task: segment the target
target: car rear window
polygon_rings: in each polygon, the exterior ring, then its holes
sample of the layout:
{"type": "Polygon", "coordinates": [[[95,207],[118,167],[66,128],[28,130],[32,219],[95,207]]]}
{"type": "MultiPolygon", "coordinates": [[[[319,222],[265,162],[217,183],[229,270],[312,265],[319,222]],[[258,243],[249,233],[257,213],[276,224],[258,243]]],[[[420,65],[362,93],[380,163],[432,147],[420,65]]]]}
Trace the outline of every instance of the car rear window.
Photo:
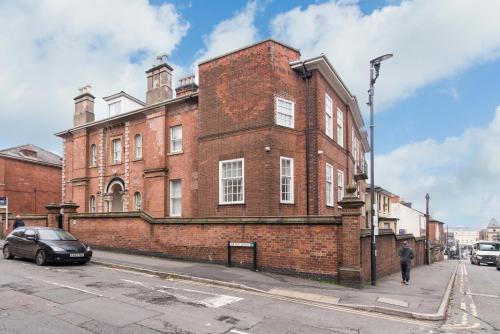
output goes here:
{"type": "Polygon", "coordinates": [[[74,237],[69,233],[63,230],[46,230],[42,229],[38,231],[40,240],[52,240],[56,241],[58,240],[65,241],[69,241],[76,240],[76,238],[74,237]]]}

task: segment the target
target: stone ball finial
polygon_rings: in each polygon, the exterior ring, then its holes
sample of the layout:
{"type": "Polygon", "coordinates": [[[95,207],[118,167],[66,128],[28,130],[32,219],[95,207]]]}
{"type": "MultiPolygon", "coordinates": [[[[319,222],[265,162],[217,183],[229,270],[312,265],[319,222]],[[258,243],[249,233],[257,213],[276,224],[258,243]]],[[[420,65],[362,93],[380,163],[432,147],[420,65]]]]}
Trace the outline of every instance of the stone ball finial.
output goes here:
{"type": "Polygon", "coordinates": [[[346,197],[356,197],[357,185],[355,182],[351,182],[353,183],[348,184],[345,189],[346,193],[346,197]]]}

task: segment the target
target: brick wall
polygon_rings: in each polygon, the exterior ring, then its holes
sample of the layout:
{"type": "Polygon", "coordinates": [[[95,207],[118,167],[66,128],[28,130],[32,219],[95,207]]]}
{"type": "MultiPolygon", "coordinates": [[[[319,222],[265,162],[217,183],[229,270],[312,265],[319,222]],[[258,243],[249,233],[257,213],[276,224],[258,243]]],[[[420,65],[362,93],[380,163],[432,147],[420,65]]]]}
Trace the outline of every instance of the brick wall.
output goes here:
{"type": "Polygon", "coordinates": [[[61,185],[59,181],[61,178],[61,167],[53,167],[25,161],[5,158],[0,158],[0,196],[8,196],[9,200],[9,211],[18,214],[25,214],[29,213],[36,214],[46,214],[45,206],[51,202],[61,202],[61,185]]]}
{"type": "MultiPolygon", "coordinates": [[[[337,246],[340,230],[339,218],[325,217],[263,218],[188,219],[153,219],[143,214],[102,214],[94,215],[78,214],[72,217],[69,226],[70,232],[85,242],[94,246],[137,251],[147,253],[159,254],[169,257],[215,263],[227,263],[227,242],[257,242],[259,268],[263,270],[308,276],[336,278],[339,260],[337,246]]],[[[233,252],[233,265],[251,266],[252,254],[251,249],[235,248],[233,252]]]]}
{"type": "MultiPolygon", "coordinates": [[[[48,221],[47,219],[47,215],[32,215],[27,214],[21,215],[21,219],[25,222],[25,226],[47,226],[48,221]]],[[[3,238],[9,234],[12,230],[13,222],[14,224],[15,214],[9,214],[8,227],[6,231],[5,227],[5,213],[0,214],[0,237],[3,238]]]]}
{"type": "MultiPolygon", "coordinates": [[[[424,263],[425,255],[425,241],[423,237],[415,238],[411,235],[396,235],[390,230],[381,230],[379,236],[377,236],[377,277],[380,278],[400,271],[400,267],[399,250],[404,241],[408,241],[410,247],[414,250],[415,258],[412,262],[413,267],[425,264],[424,263]]],[[[369,282],[371,279],[371,240],[368,229],[362,232],[361,243],[361,265],[363,272],[363,278],[365,282],[369,282]]]]}

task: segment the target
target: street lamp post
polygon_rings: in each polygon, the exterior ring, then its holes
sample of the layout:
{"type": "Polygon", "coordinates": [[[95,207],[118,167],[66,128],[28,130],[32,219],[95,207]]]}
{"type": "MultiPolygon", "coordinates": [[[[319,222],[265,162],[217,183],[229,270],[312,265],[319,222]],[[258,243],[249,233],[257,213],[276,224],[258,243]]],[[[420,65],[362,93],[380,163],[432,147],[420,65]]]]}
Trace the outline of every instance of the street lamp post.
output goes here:
{"type": "Polygon", "coordinates": [[[426,231],[425,250],[425,264],[429,265],[430,263],[430,256],[429,237],[429,205],[430,195],[427,193],[425,197],[426,201],[426,231]]]}
{"type": "Polygon", "coordinates": [[[375,199],[374,167],[374,85],[379,75],[381,62],[386,60],[392,57],[392,54],[387,54],[371,60],[370,63],[370,87],[368,92],[369,94],[369,102],[367,103],[370,107],[370,144],[371,148],[370,153],[370,178],[371,182],[370,191],[370,198],[371,238],[371,284],[376,286],[377,276],[377,266],[376,261],[377,257],[375,227],[375,224],[378,224],[378,218],[375,223],[376,212],[375,199]]]}

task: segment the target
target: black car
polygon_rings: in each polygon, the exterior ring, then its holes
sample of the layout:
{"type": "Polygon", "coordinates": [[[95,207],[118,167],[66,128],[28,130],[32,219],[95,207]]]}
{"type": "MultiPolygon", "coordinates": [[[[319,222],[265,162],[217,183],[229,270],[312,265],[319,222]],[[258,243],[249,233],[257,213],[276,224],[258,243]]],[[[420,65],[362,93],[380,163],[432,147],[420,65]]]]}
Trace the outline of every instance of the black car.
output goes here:
{"type": "Polygon", "coordinates": [[[498,257],[497,255],[496,265],[496,269],[499,270],[500,270],[500,254],[498,257]]]}
{"type": "Polygon", "coordinates": [[[12,231],[7,237],[3,249],[3,257],[6,259],[12,259],[16,256],[35,260],[36,264],[41,266],[47,263],[54,262],[61,263],[65,262],[70,263],[85,263],[91,260],[92,254],[90,247],[79,241],[69,233],[63,229],[44,227],[20,227],[12,231]]]}

